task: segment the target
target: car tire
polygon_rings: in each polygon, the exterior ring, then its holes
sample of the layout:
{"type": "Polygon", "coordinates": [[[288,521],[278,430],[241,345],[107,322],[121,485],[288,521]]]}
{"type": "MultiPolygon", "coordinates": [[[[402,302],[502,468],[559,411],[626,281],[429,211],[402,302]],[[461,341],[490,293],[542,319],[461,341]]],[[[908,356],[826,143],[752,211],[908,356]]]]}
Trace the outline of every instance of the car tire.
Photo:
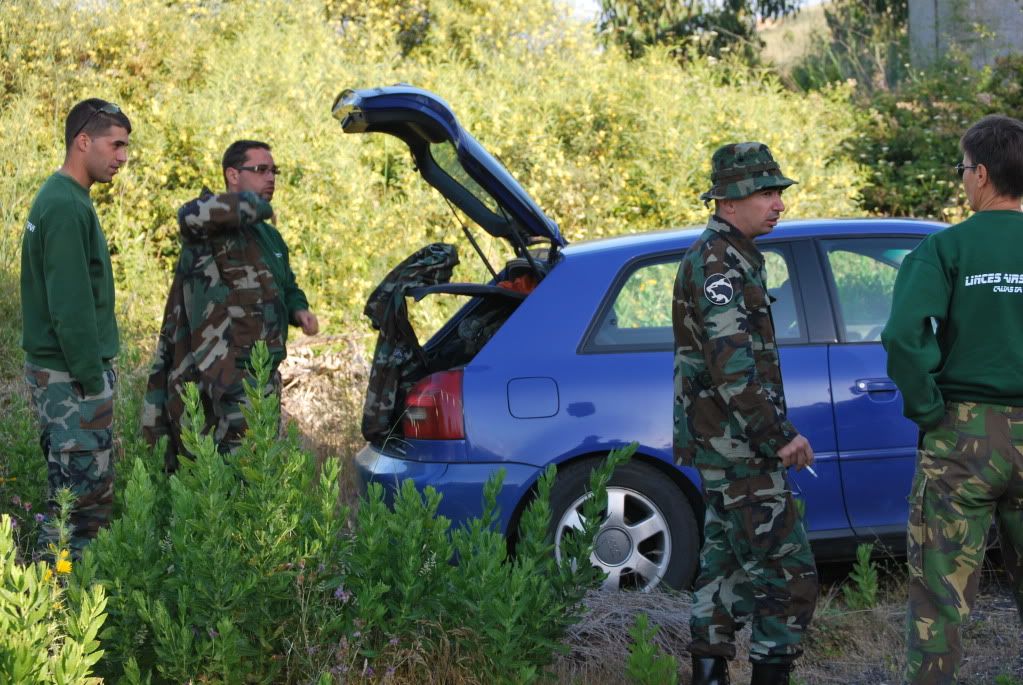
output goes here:
{"type": "MultiPolygon", "coordinates": [[[[629,462],[616,470],[608,484],[608,505],[591,560],[609,575],[602,586],[607,590],[624,589],[651,590],[662,582],[673,589],[685,589],[691,585],[698,569],[700,545],[698,525],[690,501],[670,477],[655,467],[641,462],[629,462]]],[[[579,511],[589,495],[589,475],[598,462],[588,460],[565,467],[559,471],[550,499],[552,515],[549,532],[555,546],[555,555],[560,559],[562,537],[567,530],[581,525],[579,511]]]]}

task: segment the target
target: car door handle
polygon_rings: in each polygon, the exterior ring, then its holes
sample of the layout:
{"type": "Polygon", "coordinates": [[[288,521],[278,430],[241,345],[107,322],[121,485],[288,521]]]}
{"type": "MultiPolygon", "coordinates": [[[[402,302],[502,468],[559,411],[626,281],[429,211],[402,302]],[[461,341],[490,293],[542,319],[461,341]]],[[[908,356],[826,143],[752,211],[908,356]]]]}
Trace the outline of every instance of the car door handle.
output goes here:
{"type": "Polygon", "coordinates": [[[897,392],[897,387],[894,382],[888,378],[868,378],[864,379],[857,379],[854,383],[854,392],[862,393],[885,392],[897,392]]]}

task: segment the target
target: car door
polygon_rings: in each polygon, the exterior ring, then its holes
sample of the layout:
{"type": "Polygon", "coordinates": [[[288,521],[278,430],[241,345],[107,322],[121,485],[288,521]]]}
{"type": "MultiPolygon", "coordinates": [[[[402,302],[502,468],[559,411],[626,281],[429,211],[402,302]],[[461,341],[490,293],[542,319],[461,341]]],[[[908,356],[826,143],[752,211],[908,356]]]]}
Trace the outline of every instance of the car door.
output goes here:
{"type": "Polygon", "coordinates": [[[772,298],[771,311],[780,353],[781,367],[789,418],[814,449],[816,478],[807,470],[789,472],[791,486],[795,495],[804,501],[807,531],[816,548],[829,555],[826,548],[828,541],[847,539],[852,533],[846,513],[835,436],[828,366],[828,344],[833,338],[833,327],[821,323],[823,308],[817,295],[823,287],[812,240],[792,240],[788,241],[758,241],[758,247],[764,255],[769,294],[772,298]]]}
{"type": "MultiPolygon", "coordinates": [[[[801,255],[815,260],[811,241],[773,241],[757,243],[765,258],[769,294],[773,297],[772,314],[778,339],[787,404],[791,420],[810,441],[818,456],[817,479],[805,471],[789,473],[794,493],[805,501],[808,528],[814,538],[848,537],[852,534],[845,512],[838,465],[828,379],[827,342],[814,341],[810,334],[798,264],[801,255]]],[[[672,290],[681,254],[647,258],[628,265],[611,289],[611,294],[590,330],[581,351],[590,355],[599,355],[599,377],[618,388],[643,387],[657,392],[627,393],[633,403],[630,419],[635,430],[638,424],[647,428],[639,433],[657,433],[659,437],[651,442],[661,447],[660,455],[666,460],[671,460],[671,427],[673,335],[671,325],[672,290]]]]}
{"type": "Polygon", "coordinates": [[[880,341],[881,332],[888,318],[896,275],[904,257],[917,245],[922,236],[861,236],[821,239],[819,243],[837,328],[838,342],[830,346],[829,356],[837,445],[847,512],[854,531],[861,538],[890,542],[897,548],[902,545],[908,508],[907,498],[914,468],[917,437],[916,425],[903,417],[901,394],[886,373],[886,356],[880,341]]]}

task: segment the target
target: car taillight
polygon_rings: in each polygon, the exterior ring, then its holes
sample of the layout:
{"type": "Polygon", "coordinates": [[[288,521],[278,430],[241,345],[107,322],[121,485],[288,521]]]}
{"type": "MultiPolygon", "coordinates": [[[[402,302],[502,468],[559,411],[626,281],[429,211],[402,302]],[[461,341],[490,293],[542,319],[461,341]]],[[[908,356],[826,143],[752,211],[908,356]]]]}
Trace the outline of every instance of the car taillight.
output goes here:
{"type": "Polygon", "coordinates": [[[464,431],[462,390],[462,370],[454,370],[435,373],[421,380],[412,387],[407,394],[402,421],[403,434],[407,438],[445,440],[465,438],[464,431]]]}

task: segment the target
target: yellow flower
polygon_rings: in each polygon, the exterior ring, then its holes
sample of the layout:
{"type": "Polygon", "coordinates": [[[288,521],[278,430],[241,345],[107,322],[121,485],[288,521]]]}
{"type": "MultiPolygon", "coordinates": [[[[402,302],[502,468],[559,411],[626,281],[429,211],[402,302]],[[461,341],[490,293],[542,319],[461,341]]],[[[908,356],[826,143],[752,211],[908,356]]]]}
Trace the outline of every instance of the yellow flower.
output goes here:
{"type": "Polygon", "coordinates": [[[69,559],[69,552],[66,550],[62,550],[59,555],[55,565],[55,569],[58,574],[69,574],[72,569],[72,563],[69,559]]]}
{"type": "Polygon", "coordinates": [[[53,574],[51,570],[48,568],[44,570],[43,580],[44,582],[48,582],[53,578],[53,574]]]}

